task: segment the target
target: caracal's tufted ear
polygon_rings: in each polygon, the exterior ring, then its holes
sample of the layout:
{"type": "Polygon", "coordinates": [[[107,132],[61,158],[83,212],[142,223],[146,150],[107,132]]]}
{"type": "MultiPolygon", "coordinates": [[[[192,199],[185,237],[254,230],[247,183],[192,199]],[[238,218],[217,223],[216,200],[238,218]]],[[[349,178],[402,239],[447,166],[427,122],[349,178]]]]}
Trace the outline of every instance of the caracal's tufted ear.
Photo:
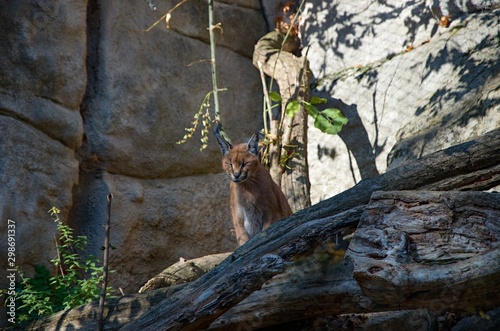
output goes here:
{"type": "Polygon", "coordinates": [[[249,152],[257,156],[258,156],[259,148],[258,144],[259,140],[259,135],[261,135],[257,132],[255,132],[250,139],[247,145],[248,145],[248,148],[249,152]]]}
{"type": "Polygon", "coordinates": [[[221,134],[221,126],[219,122],[218,122],[215,127],[214,130],[214,134],[221,148],[221,151],[223,155],[226,155],[232,147],[232,145],[228,142],[225,140],[221,134]]]}

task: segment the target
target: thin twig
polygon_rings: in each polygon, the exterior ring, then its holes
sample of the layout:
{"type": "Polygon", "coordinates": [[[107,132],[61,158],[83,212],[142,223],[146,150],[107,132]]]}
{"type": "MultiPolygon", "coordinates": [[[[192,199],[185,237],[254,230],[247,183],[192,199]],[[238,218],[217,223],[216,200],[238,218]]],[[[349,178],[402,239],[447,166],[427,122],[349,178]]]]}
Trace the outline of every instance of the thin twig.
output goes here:
{"type": "Polygon", "coordinates": [[[98,322],[98,326],[97,331],[103,331],[103,321],[104,303],[106,295],[107,290],[108,274],[108,265],[110,242],[111,207],[112,197],[111,192],[107,197],[107,215],[106,224],[104,225],[105,229],[104,253],[103,264],[103,282],[100,295],[99,308],[98,322]]]}
{"type": "Polygon", "coordinates": [[[144,32],[148,32],[164,19],[169,14],[167,13],[165,14],[159,19],[154,23],[147,29],[143,30],[140,31],[144,32]]]}
{"type": "Polygon", "coordinates": [[[141,31],[145,32],[148,32],[165,18],[167,30],[168,29],[170,29],[170,23],[171,13],[188,0],[183,0],[177,4],[169,11],[165,14],[148,28],[149,29],[143,30],[141,31]]]}
{"type": "Polygon", "coordinates": [[[266,116],[266,112],[269,117],[270,120],[272,118],[271,109],[271,102],[265,79],[265,75],[263,69],[261,61],[258,61],[258,65],[260,73],[261,80],[264,96],[265,103],[263,116],[264,128],[264,133],[266,137],[269,133],[268,128],[268,121],[266,116]]]}
{"type": "Polygon", "coordinates": [[[280,55],[283,50],[284,45],[290,34],[292,29],[302,10],[302,8],[306,0],[302,0],[291,22],[290,26],[287,31],[287,32],[284,37],[273,67],[273,72],[271,78],[269,90],[272,90],[276,68],[277,68],[277,63],[280,55]]]}
{"type": "Polygon", "coordinates": [[[59,266],[61,273],[61,274],[64,278],[65,275],[64,270],[62,264],[61,253],[60,255],[59,244],[56,236],[54,233],[54,239],[56,247],[57,256],[59,261],[59,266]]]}
{"type": "Polygon", "coordinates": [[[211,59],[212,74],[213,90],[215,117],[216,122],[220,122],[220,116],[218,91],[217,77],[216,56],[216,52],[214,31],[215,27],[220,29],[220,24],[214,26],[213,4],[213,0],[208,0],[208,6],[209,26],[208,30],[209,30],[210,43],[211,59]]]}

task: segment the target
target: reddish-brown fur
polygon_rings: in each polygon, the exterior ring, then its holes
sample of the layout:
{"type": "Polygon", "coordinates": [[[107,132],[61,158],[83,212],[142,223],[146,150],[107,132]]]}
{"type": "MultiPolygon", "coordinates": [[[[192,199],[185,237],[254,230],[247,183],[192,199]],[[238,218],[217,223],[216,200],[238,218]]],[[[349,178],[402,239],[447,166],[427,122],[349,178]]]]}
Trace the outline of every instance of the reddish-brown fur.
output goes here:
{"type": "Polygon", "coordinates": [[[286,198],[280,189],[273,181],[271,177],[259,160],[257,153],[258,149],[257,145],[258,141],[258,137],[254,135],[248,144],[241,144],[232,146],[221,137],[217,127],[215,133],[223,153],[222,166],[230,178],[230,203],[233,223],[238,243],[241,246],[258,233],[268,227],[273,223],[292,214],[291,208],[290,208],[286,198]]]}

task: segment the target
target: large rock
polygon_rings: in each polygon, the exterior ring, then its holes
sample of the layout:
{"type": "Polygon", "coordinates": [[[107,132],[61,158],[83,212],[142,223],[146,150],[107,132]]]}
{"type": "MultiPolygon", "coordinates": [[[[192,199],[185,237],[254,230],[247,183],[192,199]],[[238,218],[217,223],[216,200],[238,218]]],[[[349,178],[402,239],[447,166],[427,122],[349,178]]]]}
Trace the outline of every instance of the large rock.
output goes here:
{"type": "MultiPolygon", "coordinates": [[[[0,174],[0,230],[4,239],[0,244],[0,251],[5,253],[5,258],[0,262],[3,270],[18,267],[28,275],[32,275],[34,265],[47,263],[56,256],[54,237],[56,225],[52,216],[47,213],[52,206],[60,206],[63,218],[67,214],[72,202],[72,189],[78,179],[78,163],[74,155],[74,151],[28,124],[7,116],[0,115],[0,174]],[[15,264],[7,266],[7,228],[15,231],[15,264]],[[8,220],[12,221],[14,228],[8,225],[8,220]]],[[[5,289],[6,276],[1,278],[0,284],[5,289]]]]}
{"type": "MultiPolygon", "coordinates": [[[[13,219],[17,225],[19,269],[30,274],[35,264],[47,264],[55,256],[54,241],[55,225],[47,212],[53,205],[62,210],[61,218],[90,240],[87,252],[100,256],[106,212],[106,194],[114,193],[112,214],[113,218],[111,268],[118,270],[119,277],[111,277],[111,286],[121,286],[126,292],[135,291],[150,277],[181,257],[190,258],[235,249],[236,243],[230,232],[228,185],[221,173],[220,150],[212,139],[206,151],[200,152],[199,133],[185,144],[177,145],[199,110],[205,95],[212,91],[207,6],[206,2],[190,1],[172,12],[171,29],[166,29],[164,20],[148,32],[144,31],[176,5],[179,1],[158,1],[153,12],[144,1],[131,3],[103,1],[24,1],[0,4],[0,59],[0,125],[4,133],[0,138],[0,210],[2,230],[6,234],[6,219],[13,219]]],[[[259,75],[250,60],[255,42],[267,31],[258,1],[225,0],[215,3],[218,45],[217,50],[219,88],[227,89],[220,92],[221,116],[225,129],[234,141],[244,141],[261,127],[262,94],[259,75]]],[[[6,258],[0,265],[5,270],[6,258]]]]}
{"type": "Polygon", "coordinates": [[[399,139],[411,139],[415,135],[421,136],[418,141],[403,142],[412,149],[394,150],[393,156],[416,157],[474,137],[499,126],[498,89],[498,44],[499,10],[459,16],[456,13],[449,28],[441,27],[424,1],[410,1],[403,4],[396,1],[353,5],[348,2],[328,2],[312,1],[305,12],[304,42],[311,45],[309,52],[311,68],[315,76],[313,94],[328,98],[327,106],[341,109],[350,121],[338,136],[328,136],[311,127],[309,131],[309,163],[313,165],[310,177],[313,203],[341,192],[363,179],[385,172],[387,168],[387,157],[399,139]],[[430,141],[437,141],[431,146],[430,141]]]}
{"type": "Polygon", "coordinates": [[[410,120],[399,131],[397,137],[398,141],[389,156],[390,167],[394,167],[438,150],[443,149],[480,136],[500,126],[500,66],[498,44],[499,11],[493,13],[485,14],[453,26],[449,37],[436,40],[434,47],[441,50],[438,54],[428,54],[425,49],[416,49],[415,56],[427,56],[426,66],[422,73],[423,79],[435,83],[438,88],[428,94],[426,98],[416,105],[410,120]]]}
{"type": "MultiPolygon", "coordinates": [[[[11,2],[1,2],[0,7],[0,15],[2,22],[0,29],[0,58],[2,62],[0,69],[0,86],[2,94],[10,94],[20,98],[31,96],[39,97],[73,110],[77,110],[80,104],[85,91],[86,79],[85,63],[86,49],[86,11],[87,1],[59,1],[55,0],[42,2],[26,0],[11,2]]],[[[36,116],[36,111],[32,109],[24,109],[25,117],[36,116]]]]}
{"type": "MultiPolygon", "coordinates": [[[[89,60],[94,69],[89,76],[90,87],[82,106],[86,137],[79,152],[81,163],[80,181],[75,191],[75,202],[69,222],[90,239],[89,253],[98,254],[103,241],[102,226],[106,211],[106,195],[110,192],[114,194],[112,240],[117,249],[112,252],[110,266],[117,270],[120,277],[112,278],[112,285],[122,287],[126,292],[137,291],[145,281],[182,257],[193,258],[208,254],[233,250],[237,245],[230,233],[228,197],[228,185],[220,174],[220,151],[211,134],[207,150],[199,152],[201,145],[198,134],[183,144],[176,144],[185,134],[184,128],[191,126],[194,114],[198,112],[206,94],[212,91],[212,82],[207,28],[208,20],[206,3],[189,1],[172,12],[171,29],[166,28],[163,20],[148,32],[144,31],[175,5],[177,1],[157,2],[157,11],[151,11],[145,2],[129,4],[106,1],[90,11],[89,60]]],[[[265,31],[265,25],[257,8],[232,4],[215,2],[216,22],[221,24],[222,30],[215,30],[219,44],[217,51],[219,87],[228,89],[219,93],[223,126],[235,142],[244,140],[260,127],[262,95],[258,71],[252,66],[250,58],[254,44],[265,31]],[[254,28],[247,31],[245,23],[251,24],[254,28]]]]}
{"type": "MultiPolygon", "coordinates": [[[[214,30],[217,37],[218,45],[229,49],[251,59],[254,46],[260,37],[265,34],[267,30],[260,13],[260,5],[258,0],[223,0],[214,2],[214,23],[219,26],[214,30]],[[245,31],[235,27],[248,27],[253,31],[245,31]]],[[[207,33],[208,15],[208,9],[207,2],[203,1],[187,1],[176,11],[172,13],[170,24],[171,29],[178,32],[183,35],[209,43],[209,34],[207,33]],[[193,20],[192,17],[199,17],[199,20],[193,20]]],[[[226,62],[220,62],[225,66],[226,62]]]]}
{"type": "MultiPolygon", "coordinates": [[[[167,178],[219,171],[218,149],[215,144],[209,144],[208,153],[199,153],[200,144],[198,138],[181,145],[176,144],[185,134],[184,128],[189,127],[205,96],[212,88],[209,45],[204,39],[208,39],[208,32],[205,27],[201,32],[200,22],[207,22],[206,13],[182,6],[172,13],[171,31],[162,26],[157,26],[147,33],[139,30],[145,29],[156,21],[158,15],[147,7],[136,4],[129,6],[117,3],[105,2],[96,14],[105,22],[92,38],[99,38],[97,48],[90,55],[99,67],[95,73],[93,89],[86,100],[84,116],[90,152],[96,155],[105,165],[106,171],[144,178],[167,178]],[[178,32],[174,31],[175,19],[191,14],[192,29],[181,35],[189,24],[184,20],[178,32]]],[[[219,87],[228,89],[220,93],[222,122],[234,139],[240,140],[259,128],[260,84],[258,73],[249,59],[225,47],[218,47],[219,87]]],[[[241,53],[251,53],[253,42],[263,32],[262,28],[252,33],[253,38],[241,36],[242,40],[250,40],[239,49],[241,53]]],[[[233,14],[256,16],[261,15],[258,11],[232,6],[233,14]]],[[[230,39],[234,48],[241,44],[239,40],[230,39]]],[[[226,27],[226,21],[221,19],[222,26],[226,27]]]]}
{"type": "Polygon", "coordinates": [[[207,254],[218,253],[224,248],[232,250],[237,246],[235,238],[231,232],[232,228],[229,211],[229,194],[224,174],[212,174],[169,179],[140,179],[103,172],[82,174],[76,194],[79,198],[75,201],[71,216],[72,221],[79,220],[73,224],[79,233],[85,233],[90,241],[87,253],[102,257],[100,249],[104,242],[104,230],[102,226],[105,222],[107,211],[107,194],[112,191],[111,230],[111,243],[115,248],[110,253],[110,268],[118,271],[110,276],[113,286],[120,287],[129,293],[136,291],[150,278],[181,257],[191,259],[207,254]]]}
{"type": "Polygon", "coordinates": [[[56,225],[47,211],[54,205],[61,210],[61,218],[66,218],[73,200],[72,190],[78,181],[78,162],[74,151],[81,143],[83,128],[79,107],[85,92],[87,77],[85,68],[86,46],[86,1],[13,1],[0,4],[0,80],[0,190],[0,231],[3,239],[0,244],[2,276],[0,280],[0,287],[6,290],[4,272],[13,265],[7,265],[7,233],[8,219],[15,223],[15,265],[27,275],[32,275],[34,264],[45,264],[56,256],[54,234],[56,225]]]}

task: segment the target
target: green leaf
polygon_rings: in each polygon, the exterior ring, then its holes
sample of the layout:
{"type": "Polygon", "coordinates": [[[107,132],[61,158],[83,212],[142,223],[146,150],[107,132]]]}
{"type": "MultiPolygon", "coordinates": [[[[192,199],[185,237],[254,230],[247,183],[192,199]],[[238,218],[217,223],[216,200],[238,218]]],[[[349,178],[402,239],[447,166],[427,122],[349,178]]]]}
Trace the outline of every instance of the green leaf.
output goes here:
{"type": "Polygon", "coordinates": [[[326,98],[316,97],[318,96],[312,96],[310,102],[313,105],[322,104],[326,104],[327,100],[326,98]]]}
{"type": "Polygon", "coordinates": [[[285,112],[288,117],[293,118],[293,117],[300,109],[300,104],[297,100],[293,100],[287,104],[285,112]]]}
{"type": "Polygon", "coordinates": [[[314,125],[323,132],[334,135],[341,131],[343,126],[348,122],[347,118],[342,114],[340,110],[333,108],[328,108],[318,113],[318,116],[316,117],[314,125]]]}
{"type": "MultiPolygon", "coordinates": [[[[98,299],[103,275],[103,267],[98,267],[99,261],[96,257],[90,256],[83,260],[80,256],[80,250],[85,248],[87,244],[87,237],[83,236],[75,237],[73,229],[59,220],[57,224],[57,230],[59,234],[58,257],[51,260],[52,265],[56,267],[64,266],[64,275],[58,273],[52,276],[50,270],[44,266],[35,266],[35,274],[32,278],[24,277],[20,270],[19,275],[21,279],[16,297],[18,304],[16,316],[19,321],[29,321],[62,309],[68,309],[98,299]]],[[[56,213],[55,208],[50,211],[56,213]]]]}
{"type": "Polygon", "coordinates": [[[319,111],[316,107],[309,103],[303,101],[304,106],[307,111],[309,115],[315,119],[316,119],[317,115],[318,115],[319,111]]]}
{"type": "Polygon", "coordinates": [[[340,110],[335,108],[326,108],[320,113],[323,115],[335,121],[340,123],[340,124],[344,125],[348,123],[348,119],[344,116],[340,110]]]}
{"type": "Polygon", "coordinates": [[[281,95],[278,93],[274,91],[270,91],[272,92],[269,92],[269,96],[271,100],[277,102],[281,102],[282,100],[281,95]]]}

